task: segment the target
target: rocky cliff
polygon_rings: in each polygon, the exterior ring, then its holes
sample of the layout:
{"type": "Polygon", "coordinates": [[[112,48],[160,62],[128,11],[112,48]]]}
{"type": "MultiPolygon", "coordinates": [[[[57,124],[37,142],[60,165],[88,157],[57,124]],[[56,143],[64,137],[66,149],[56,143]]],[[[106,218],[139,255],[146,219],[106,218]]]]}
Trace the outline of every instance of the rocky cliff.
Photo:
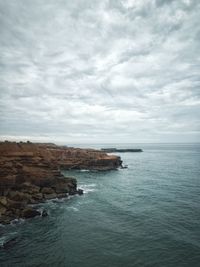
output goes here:
{"type": "Polygon", "coordinates": [[[78,169],[101,170],[108,170],[115,169],[121,166],[121,160],[119,157],[112,155],[108,155],[101,151],[89,149],[83,149],[63,147],[52,144],[37,144],[33,143],[0,142],[0,223],[7,223],[16,218],[27,218],[39,215],[39,212],[30,207],[29,204],[35,204],[46,200],[47,199],[66,197],[70,194],[83,194],[82,190],[77,190],[77,183],[75,178],[67,178],[62,175],[61,169],[78,169]]]}

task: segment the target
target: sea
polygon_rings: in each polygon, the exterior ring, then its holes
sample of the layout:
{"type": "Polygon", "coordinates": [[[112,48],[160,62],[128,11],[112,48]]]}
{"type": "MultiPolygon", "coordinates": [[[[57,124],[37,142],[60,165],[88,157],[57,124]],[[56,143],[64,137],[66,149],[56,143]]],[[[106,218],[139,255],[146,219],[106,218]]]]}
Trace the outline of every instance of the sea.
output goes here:
{"type": "Polygon", "coordinates": [[[200,267],[200,144],[90,144],[81,146],[96,148],[106,147],[129,148],[140,148],[144,151],[140,153],[117,153],[123,161],[124,165],[128,165],[127,169],[97,172],[85,170],[75,171],[63,171],[64,175],[78,178],[78,187],[83,189],[85,193],[81,196],[73,196],[68,199],[52,200],[38,206],[38,209],[46,209],[50,215],[44,218],[38,217],[24,221],[13,221],[12,224],[6,226],[0,225],[0,267],[35,267],[39,266],[66,267],[200,267]],[[10,244],[5,249],[1,246],[10,240],[10,244]]]}

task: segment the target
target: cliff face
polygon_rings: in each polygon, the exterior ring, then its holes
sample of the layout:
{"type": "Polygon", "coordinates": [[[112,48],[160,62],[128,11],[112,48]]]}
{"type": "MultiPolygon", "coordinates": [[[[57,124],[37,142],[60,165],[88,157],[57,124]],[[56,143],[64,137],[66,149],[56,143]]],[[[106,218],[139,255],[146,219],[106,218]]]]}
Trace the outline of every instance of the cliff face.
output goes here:
{"type": "Polygon", "coordinates": [[[37,211],[27,206],[29,204],[34,204],[49,199],[63,197],[67,196],[69,194],[82,194],[82,190],[77,190],[76,178],[67,178],[62,175],[60,169],[79,169],[102,170],[106,170],[115,169],[121,166],[121,161],[119,157],[115,156],[109,156],[105,153],[100,151],[88,149],[82,149],[62,147],[51,144],[16,143],[16,142],[4,142],[0,144],[0,223],[8,223],[13,219],[22,217],[27,218],[38,215],[37,211]]]}
{"type": "Polygon", "coordinates": [[[70,147],[57,146],[53,144],[42,144],[26,143],[4,142],[0,144],[0,164],[4,166],[7,164],[15,167],[17,162],[20,167],[20,163],[24,166],[29,165],[44,169],[54,168],[73,169],[105,170],[115,169],[121,166],[121,161],[120,157],[113,155],[108,155],[104,152],[99,150],[89,149],[70,148],[70,147]]]}

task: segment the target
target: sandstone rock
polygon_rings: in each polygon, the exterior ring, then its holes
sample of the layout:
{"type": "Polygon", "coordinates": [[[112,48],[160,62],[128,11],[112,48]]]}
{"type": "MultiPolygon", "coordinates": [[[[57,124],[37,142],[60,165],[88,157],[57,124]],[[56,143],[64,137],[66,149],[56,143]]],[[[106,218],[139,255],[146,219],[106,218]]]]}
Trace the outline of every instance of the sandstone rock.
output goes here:
{"type": "Polygon", "coordinates": [[[122,165],[122,161],[118,156],[108,155],[104,152],[92,149],[85,149],[71,148],[63,146],[57,146],[53,144],[43,144],[7,142],[0,142],[0,222],[6,223],[14,218],[34,216],[39,213],[33,209],[27,207],[28,204],[33,204],[41,202],[48,199],[52,199],[58,197],[67,197],[67,195],[82,194],[82,190],[77,190],[77,182],[75,178],[65,178],[60,171],[62,169],[77,169],[100,170],[109,170],[118,168],[122,165]]]}
{"type": "Polygon", "coordinates": [[[21,213],[23,218],[30,218],[35,217],[41,214],[40,213],[40,212],[30,207],[25,208],[22,212],[23,213],[21,213]]]}
{"type": "Polygon", "coordinates": [[[55,192],[52,188],[48,187],[44,187],[43,189],[42,187],[41,193],[46,194],[54,194],[55,192]]]}
{"type": "Polygon", "coordinates": [[[57,198],[65,198],[69,195],[66,193],[59,193],[58,195],[57,193],[57,198]]]}
{"type": "Polygon", "coordinates": [[[0,196],[0,204],[3,206],[7,207],[8,203],[8,201],[7,197],[3,196],[0,196]]]}
{"type": "Polygon", "coordinates": [[[32,195],[32,197],[36,202],[37,200],[41,202],[43,198],[43,194],[41,193],[36,193],[32,195]]]}
{"type": "Polygon", "coordinates": [[[17,202],[19,202],[28,203],[31,198],[31,194],[30,196],[29,194],[17,191],[9,191],[8,195],[6,196],[10,198],[9,199],[13,200],[17,202]]]}
{"type": "Polygon", "coordinates": [[[8,207],[7,205],[8,209],[13,209],[13,210],[17,209],[21,209],[27,204],[23,202],[14,201],[9,199],[8,202],[8,207]]]}
{"type": "Polygon", "coordinates": [[[48,200],[51,199],[53,199],[57,197],[56,193],[51,193],[53,194],[43,194],[44,198],[48,200]]]}
{"type": "Polygon", "coordinates": [[[21,191],[25,192],[23,193],[28,193],[32,194],[39,193],[40,191],[40,187],[30,183],[31,182],[26,182],[22,184],[21,185],[21,191]]]}
{"type": "Polygon", "coordinates": [[[63,179],[62,181],[58,181],[60,180],[56,181],[55,185],[54,183],[54,188],[55,192],[59,194],[60,193],[68,193],[69,191],[69,189],[68,182],[63,179]]]}
{"type": "Polygon", "coordinates": [[[0,195],[2,195],[5,190],[14,186],[16,182],[16,175],[12,173],[12,169],[9,168],[7,169],[5,174],[1,172],[0,175],[0,195]]]}
{"type": "Polygon", "coordinates": [[[3,214],[4,216],[7,210],[8,209],[4,206],[0,205],[0,218],[3,214]]]}
{"type": "Polygon", "coordinates": [[[4,168],[12,168],[13,167],[13,163],[11,162],[5,162],[4,164],[4,168]]]}

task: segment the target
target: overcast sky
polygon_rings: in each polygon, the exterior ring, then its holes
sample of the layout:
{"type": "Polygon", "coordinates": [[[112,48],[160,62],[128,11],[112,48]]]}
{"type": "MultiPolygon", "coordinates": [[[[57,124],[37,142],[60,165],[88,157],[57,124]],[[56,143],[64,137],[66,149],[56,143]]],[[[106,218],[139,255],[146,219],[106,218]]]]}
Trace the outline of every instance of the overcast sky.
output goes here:
{"type": "Polygon", "coordinates": [[[58,143],[105,142],[194,142],[200,141],[200,7],[200,0],[66,0],[0,0],[0,134],[1,140],[7,139],[45,141],[53,141],[58,143]]]}

